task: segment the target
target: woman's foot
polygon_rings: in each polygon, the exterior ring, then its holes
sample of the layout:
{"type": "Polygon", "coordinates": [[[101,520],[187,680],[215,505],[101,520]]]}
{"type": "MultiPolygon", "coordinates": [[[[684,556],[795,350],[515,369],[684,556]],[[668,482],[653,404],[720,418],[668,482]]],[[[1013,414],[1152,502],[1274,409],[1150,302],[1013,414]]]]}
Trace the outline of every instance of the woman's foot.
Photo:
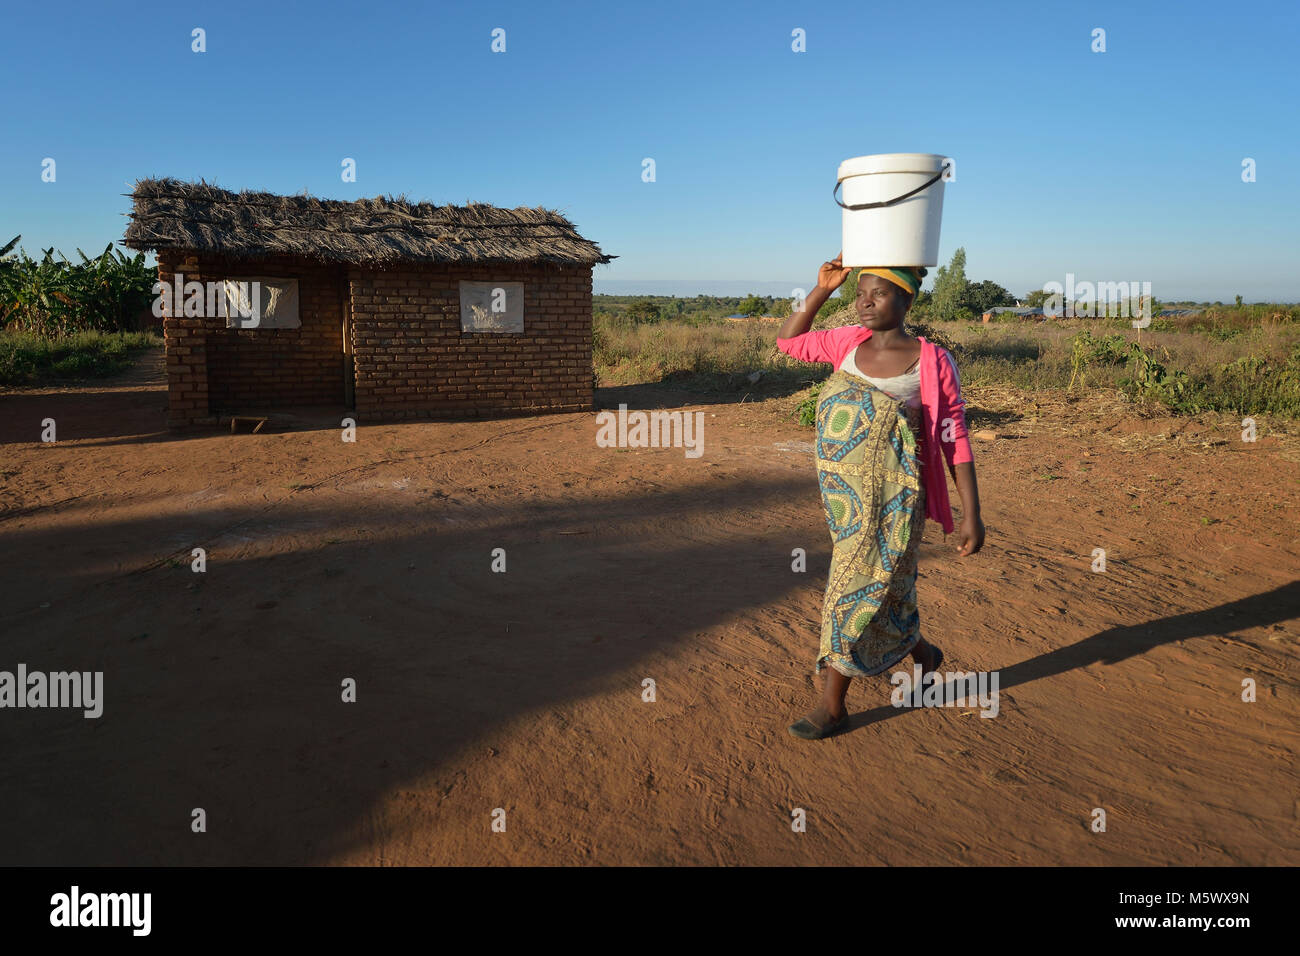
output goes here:
{"type": "Polygon", "coordinates": [[[842,709],[834,714],[823,704],[788,728],[791,734],[802,739],[820,739],[831,735],[846,727],[848,720],[847,710],[842,709]]]}
{"type": "Polygon", "coordinates": [[[922,676],[936,670],[941,666],[943,658],[942,650],[920,638],[912,653],[913,659],[922,667],[922,676]]]}

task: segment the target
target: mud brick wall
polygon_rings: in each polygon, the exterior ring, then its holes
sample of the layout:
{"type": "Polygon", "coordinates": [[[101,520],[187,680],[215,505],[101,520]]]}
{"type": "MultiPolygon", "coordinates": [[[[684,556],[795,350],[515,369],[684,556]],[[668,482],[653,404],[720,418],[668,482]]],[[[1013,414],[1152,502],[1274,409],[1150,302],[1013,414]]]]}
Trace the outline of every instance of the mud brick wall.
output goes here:
{"type": "Polygon", "coordinates": [[[459,418],[591,410],[593,406],[592,357],[592,283],[590,267],[549,264],[504,264],[500,265],[408,265],[389,269],[349,268],[351,331],[355,365],[355,400],[358,419],[459,418]],[[522,282],[524,333],[461,333],[459,281],[522,282]]]}
{"type": "Polygon", "coordinates": [[[272,257],[250,260],[199,253],[164,251],[159,253],[159,281],[169,285],[178,271],[187,281],[215,281],[238,276],[268,276],[298,279],[301,329],[227,329],[221,316],[184,317],[179,302],[162,321],[167,353],[170,427],[215,423],[221,413],[268,411],[287,406],[343,403],[343,315],[345,287],[344,268],[292,257],[272,257]]]}

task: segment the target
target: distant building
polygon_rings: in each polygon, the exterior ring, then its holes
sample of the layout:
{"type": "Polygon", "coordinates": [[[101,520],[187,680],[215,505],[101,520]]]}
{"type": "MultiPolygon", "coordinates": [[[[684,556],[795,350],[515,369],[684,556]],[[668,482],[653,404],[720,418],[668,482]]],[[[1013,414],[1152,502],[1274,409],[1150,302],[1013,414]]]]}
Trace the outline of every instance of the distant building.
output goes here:
{"type": "Polygon", "coordinates": [[[983,312],[982,321],[986,323],[991,322],[998,314],[1011,313],[1023,320],[1045,321],[1046,315],[1042,307],[1017,306],[1013,307],[995,307],[983,312]]]}

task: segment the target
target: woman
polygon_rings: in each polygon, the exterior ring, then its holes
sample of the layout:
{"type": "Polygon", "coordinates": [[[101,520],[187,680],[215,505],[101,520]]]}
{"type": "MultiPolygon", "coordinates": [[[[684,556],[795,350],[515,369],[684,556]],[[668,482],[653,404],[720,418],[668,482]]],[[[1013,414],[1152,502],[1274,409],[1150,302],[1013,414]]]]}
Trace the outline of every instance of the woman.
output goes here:
{"type": "Polygon", "coordinates": [[[820,268],[816,289],[777,334],[779,349],[806,362],[830,362],[835,370],[821,387],[816,416],[818,481],[833,542],[832,563],[823,607],[821,641],[815,672],[825,672],[821,705],[788,729],[802,739],[821,739],[848,726],[845,698],[851,678],[883,673],[911,653],[924,674],[939,668],[944,654],[921,637],[916,602],[916,559],[926,516],[938,522],[947,534],[954,529],[942,464],[947,461],[963,505],[958,554],[969,557],[981,550],[985,535],[956,364],[947,350],[905,332],[901,326],[927,271],[923,268],[861,268],[855,309],[862,324],[824,331],[808,331],[815,314],[851,272],[837,257],[820,268]]]}

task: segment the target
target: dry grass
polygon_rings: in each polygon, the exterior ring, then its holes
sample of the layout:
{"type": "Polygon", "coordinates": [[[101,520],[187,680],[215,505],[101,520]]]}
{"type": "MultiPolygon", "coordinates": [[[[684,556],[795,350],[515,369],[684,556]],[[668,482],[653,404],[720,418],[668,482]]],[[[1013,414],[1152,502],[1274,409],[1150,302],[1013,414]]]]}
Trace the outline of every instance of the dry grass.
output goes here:
{"type": "MultiPolygon", "coordinates": [[[[1209,449],[1239,436],[1245,414],[1255,419],[1257,435],[1300,449],[1300,383],[1290,365],[1300,353],[1300,324],[1284,320],[1278,320],[1267,320],[1231,333],[1209,335],[1216,325],[1138,330],[1121,321],[1088,319],[1032,324],[1002,323],[939,323],[911,327],[954,352],[959,366],[973,430],[988,427],[1000,434],[1017,435],[1032,431],[1066,435],[1090,435],[1122,449],[1138,451],[1172,442],[1189,449],[1209,449]],[[1122,357],[1129,343],[1139,344],[1146,353],[1197,386],[1192,398],[1208,396],[1204,409],[1173,414],[1158,391],[1134,388],[1132,367],[1122,357]],[[1113,337],[1115,360],[1105,351],[1080,370],[1075,367],[1074,339],[1087,329],[1096,338],[1113,337]],[[1073,388],[1068,387],[1075,372],[1082,372],[1073,388]]],[[[769,323],[722,323],[693,327],[666,322],[639,326],[597,325],[596,364],[600,385],[667,380],[684,387],[764,394],[794,418],[806,412],[829,368],[795,361],[775,348],[776,327],[769,323]],[[757,384],[750,380],[755,372],[763,372],[757,384]]],[[[855,323],[853,308],[844,308],[818,324],[819,329],[855,323]]]]}
{"type": "MultiPolygon", "coordinates": [[[[1190,449],[1207,449],[1229,443],[1242,432],[1241,418],[1224,412],[1204,412],[1193,415],[1176,415],[1157,403],[1135,402],[1116,389],[1085,389],[1073,395],[1056,390],[1029,390],[1007,384],[966,387],[967,417],[970,429],[992,428],[999,436],[1024,436],[1044,433],[1069,437],[1094,437],[1126,450],[1139,451],[1173,442],[1190,449]]],[[[1300,421],[1283,418],[1267,418],[1257,423],[1257,437],[1271,437],[1300,452],[1300,421]]]]}

